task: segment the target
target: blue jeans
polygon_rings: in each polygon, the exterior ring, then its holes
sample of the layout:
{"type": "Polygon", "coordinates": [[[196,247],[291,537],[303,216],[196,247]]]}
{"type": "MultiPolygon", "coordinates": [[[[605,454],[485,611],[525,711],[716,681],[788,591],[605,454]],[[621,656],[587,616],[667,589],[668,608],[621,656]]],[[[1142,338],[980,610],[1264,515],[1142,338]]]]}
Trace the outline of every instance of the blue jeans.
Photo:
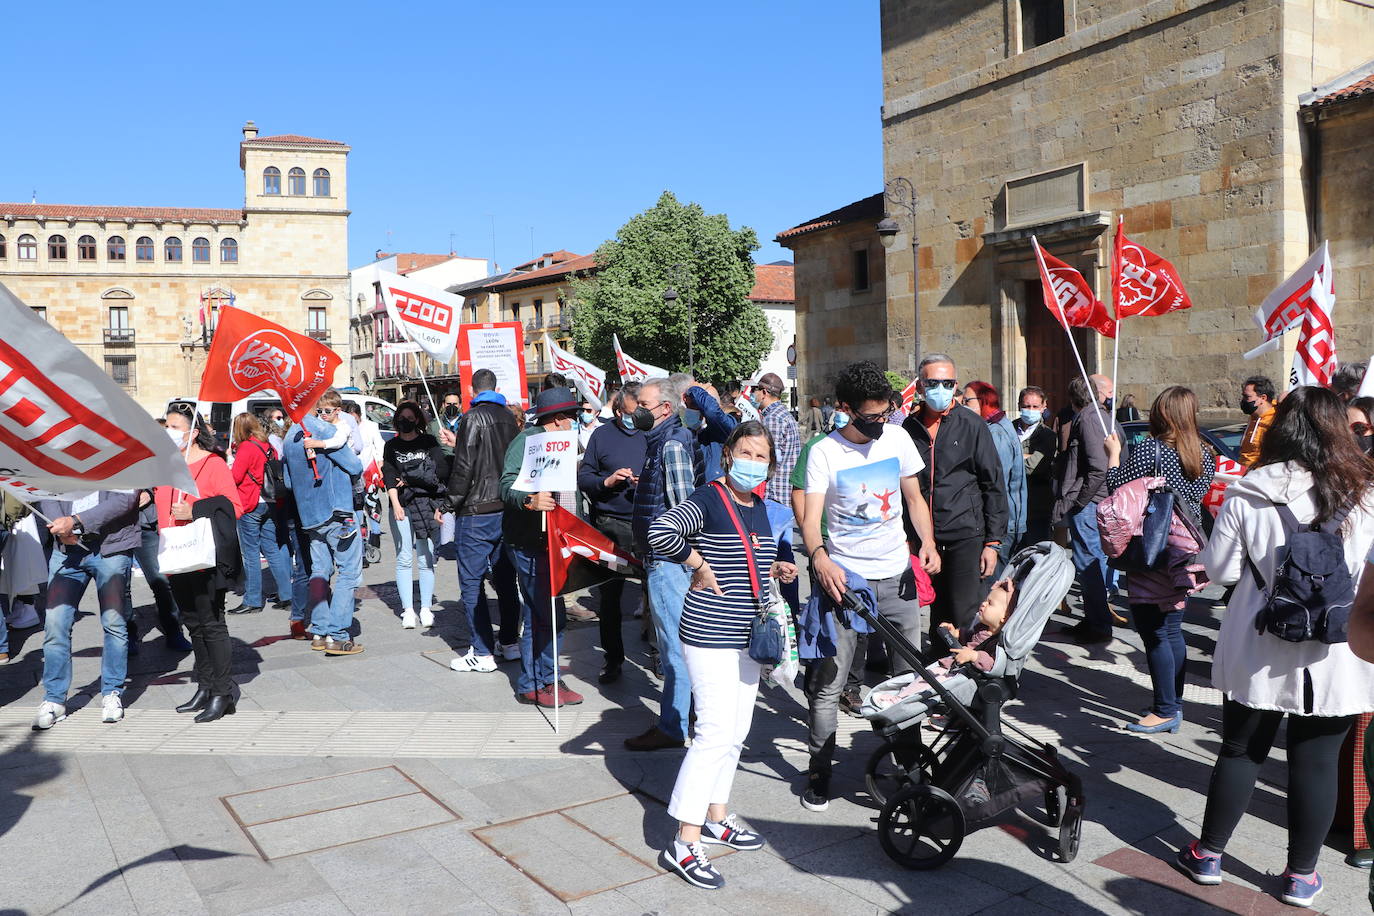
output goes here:
{"type": "Polygon", "coordinates": [[[564,609],[550,598],[549,561],[546,552],[530,553],[507,544],[507,554],[516,573],[521,599],[521,618],[524,626],[520,637],[521,669],[516,685],[517,693],[526,694],[552,684],[558,675],[552,641],[554,621],[551,616],[556,613],[558,630],[562,630],[566,620],[564,609]]]}
{"type": "Polygon", "coordinates": [[[287,586],[291,579],[291,569],[289,547],[284,538],[278,538],[275,507],[262,502],[238,519],[237,525],[243,561],[244,577],[243,604],[252,607],[262,607],[264,602],[259,554],[266,557],[276,586],[278,600],[284,599],[287,586]]]}
{"type": "Polygon", "coordinates": [[[330,521],[320,527],[304,529],[310,555],[309,604],[311,610],[309,630],[313,635],[331,637],[337,641],[348,640],[353,617],[355,591],[360,582],[362,547],[357,526],[350,514],[347,519],[330,521]],[[337,573],[331,595],[330,576],[337,573]]]}
{"type": "Polygon", "coordinates": [[[484,578],[490,575],[500,600],[502,591],[511,585],[498,580],[497,571],[501,556],[501,534],[502,512],[460,516],[455,519],[454,543],[461,597],[470,631],[472,653],[479,656],[492,655],[496,640],[488,604],[482,589],[484,578]]]}
{"type": "Polygon", "coordinates": [[[1082,595],[1085,624],[1089,629],[1108,634],[1113,631],[1113,620],[1108,606],[1107,591],[1108,572],[1107,561],[1101,545],[1097,523],[1096,504],[1090,504],[1068,516],[1073,559],[1082,595]]]}
{"type": "Polygon", "coordinates": [[[683,603],[691,581],[691,572],[685,565],[651,558],[647,565],[647,591],[664,678],[662,692],[659,728],[671,737],[685,740],[691,700],[691,686],[679,634],[683,603]]]}
{"type": "Polygon", "coordinates": [[[1156,605],[1132,604],[1131,609],[1136,629],[1142,637],[1153,686],[1152,712],[1159,717],[1171,719],[1181,712],[1186,662],[1186,643],[1181,628],[1184,608],[1165,611],[1156,605]]]}
{"type": "Polygon", "coordinates": [[[126,552],[104,558],[79,546],[59,547],[54,549],[50,563],[50,581],[43,647],[44,660],[43,683],[46,702],[65,703],[71,682],[71,636],[77,608],[89,583],[94,579],[104,636],[101,665],[101,691],[105,694],[122,692],[127,671],[128,642],[124,606],[125,581],[130,572],[131,554],[126,552]]]}
{"type": "Polygon", "coordinates": [[[292,622],[305,621],[309,607],[310,554],[308,547],[300,536],[300,527],[294,509],[288,505],[279,511],[275,521],[278,538],[284,538],[291,563],[291,605],[289,618],[292,622]]]}
{"type": "Polygon", "coordinates": [[[387,511],[395,549],[395,582],[403,611],[415,609],[412,570],[412,566],[418,566],[418,575],[421,607],[432,607],[434,591],[433,546],[431,538],[414,538],[411,524],[408,517],[400,521],[396,520],[393,508],[388,505],[387,511]]]}

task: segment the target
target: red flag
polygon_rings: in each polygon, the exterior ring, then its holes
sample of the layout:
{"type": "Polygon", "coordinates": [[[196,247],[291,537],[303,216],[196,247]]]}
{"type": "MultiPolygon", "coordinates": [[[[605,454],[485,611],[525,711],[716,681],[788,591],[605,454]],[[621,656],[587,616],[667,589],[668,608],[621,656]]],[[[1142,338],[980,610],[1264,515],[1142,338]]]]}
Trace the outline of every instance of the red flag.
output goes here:
{"type": "Polygon", "coordinates": [[[1080,272],[1042,249],[1033,236],[1032,241],[1038,260],[1046,305],[1064,327],[1081,327],[1092,328],[1104,336],[1115,338],[1115,323],[1080,272]]]}
{"type": "Polygon", "coordinates": [[[1116,319],[1159,314],[1191,308],[1191,302],[1175,268],[1170,262],[1140,245],[1129,240],[1125,235],[1122,226],[1118,224],[1112,259],[1112,276],[1116,319]]]}
{"type": "Polygon", "coordinates": [[[605,581],[615,576],[639,575],[641,567],[638,561],[615,545],[611,540],[561,507],[546,513],[547,525],[547,546],[551,570],[550,586],[552,595],[562,594],[605,581]]]}
{"type": "Polygon", "coordinates": [[[374,487],[380,489],[384,487],[384,479],[376,460],[374,458],[363,471],[362,478],[364,485],[368,487],[374,487]]]}
{"type": "Polygon", "coordinates": [[[913,380],[900,392],[902,409],[909,413],[913,407],[916,393],[918,389],[918,380],[913,380]]]}
{"type": "Polygon", "coordinates": [[[244,310],[226,307],[221,312],[216,332],[208,355],[199,395],[204,400],[233,401],[255,392],[271,389],[277,393],[286,412],[297,422],[301,422],[332,383],[335,370],[342,360],[330,347],[244,310]]]}

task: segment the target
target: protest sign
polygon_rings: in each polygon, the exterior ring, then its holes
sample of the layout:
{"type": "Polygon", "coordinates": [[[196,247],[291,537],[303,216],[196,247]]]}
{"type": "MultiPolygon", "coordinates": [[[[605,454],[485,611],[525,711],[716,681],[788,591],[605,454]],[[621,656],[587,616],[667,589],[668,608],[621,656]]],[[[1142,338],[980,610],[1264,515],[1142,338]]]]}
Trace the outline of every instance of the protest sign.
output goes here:
{"type": "Polygon", "coordinates": [[[520,472],[512,488],[527,493],[573,491],[577,489],[576,468],[578,459],[577,446],[577,432],[571,430],[534,434],[522,441],[523,451],[520,472]]]}
{"type": "Polygon", "coordinates": [[[464,410],[469,406],[472,396],[472,375],[479,369],[488,369],[496,375],[496,391],[504,396],[508,403],[517,403],[526,408],[529,404],[524,355],[524,328],[519,321],[495,323],[465,324],[460,327],[457,346],[464,410]]]}

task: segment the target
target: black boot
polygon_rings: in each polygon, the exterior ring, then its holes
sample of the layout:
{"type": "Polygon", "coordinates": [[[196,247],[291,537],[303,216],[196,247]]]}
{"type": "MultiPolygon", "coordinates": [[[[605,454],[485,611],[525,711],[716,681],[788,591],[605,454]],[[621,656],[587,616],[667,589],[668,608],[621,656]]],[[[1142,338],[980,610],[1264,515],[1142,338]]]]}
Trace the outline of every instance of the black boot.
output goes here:
{"type": "Polygon", "coordinates": [[[224,695],[218,695],[211,698],[208,705],[193,720],[198,723],[214,721],[226,715],[233,715],[236,711],[236,706],[232,697],[224,695]]]}
{"type": "Polygon", "coordinates": [[[203,687],[198,687],[196,693],[185,703],[175,708],[178,713],[197,712],[204,709],[210,701],[211,697],[208,689],[203,687]]]}

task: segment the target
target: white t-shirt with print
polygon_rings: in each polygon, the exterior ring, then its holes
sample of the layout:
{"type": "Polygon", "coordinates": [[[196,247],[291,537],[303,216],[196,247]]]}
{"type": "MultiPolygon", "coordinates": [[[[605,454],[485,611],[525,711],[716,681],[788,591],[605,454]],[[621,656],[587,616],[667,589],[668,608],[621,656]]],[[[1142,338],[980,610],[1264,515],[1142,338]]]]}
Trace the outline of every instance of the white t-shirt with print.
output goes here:
{"type": "Polygon", "coordinates": [[[855,573],[869,579],[883,579],[898,575],[909,565],[909,552],[903,524],[902,478],[916,476],[925,465],[911,437],[902,428],[884,424],[882,436],[861,445],[850,442],[837,430],[811,448],[807,465],[806,493],[825,493],[824,507],[828,517],[828,552],[832,560],[855,573]]]}

